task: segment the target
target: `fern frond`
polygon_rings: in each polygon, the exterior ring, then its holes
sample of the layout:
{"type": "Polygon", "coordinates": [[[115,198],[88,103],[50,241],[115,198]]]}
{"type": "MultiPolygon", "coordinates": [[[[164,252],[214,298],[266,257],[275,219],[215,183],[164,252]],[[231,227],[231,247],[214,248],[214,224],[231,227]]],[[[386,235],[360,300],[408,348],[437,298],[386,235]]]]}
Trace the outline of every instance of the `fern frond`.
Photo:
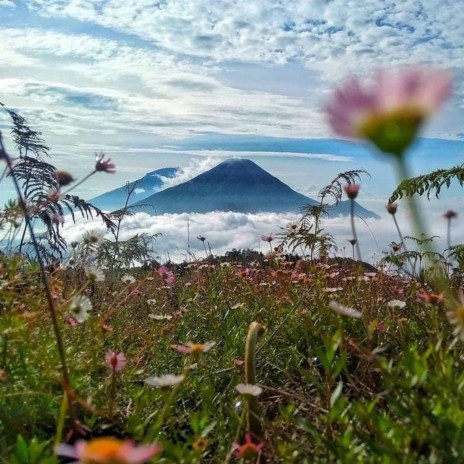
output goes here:
{"type": "Polygon", "coordinates": [[[449,188],[453,180],[457,181],[462,187],[464,183],[464,162],[463,164],[447,169],[440,169],[427,174],[408,179],[403,180],[393,192],[387,202],[392,203],[399,199],[403,198],[403,196],[410,197],[417,195],[422,196],[426,193],[428,200],[433,193],[437,199],[443,187],[449,188]]]}

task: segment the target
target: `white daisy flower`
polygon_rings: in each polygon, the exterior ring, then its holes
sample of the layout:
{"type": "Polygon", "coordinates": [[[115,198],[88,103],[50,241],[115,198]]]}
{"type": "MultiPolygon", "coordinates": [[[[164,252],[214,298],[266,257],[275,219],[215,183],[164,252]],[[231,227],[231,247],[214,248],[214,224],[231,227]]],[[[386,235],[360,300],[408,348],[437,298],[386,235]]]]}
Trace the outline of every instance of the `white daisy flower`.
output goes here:
{"type": "Polygon", "coordinates": [[[104,238],[104,235],[99,232],[95,231],[87,231],[83,234],[82,239],[83,243],[87,245],[96,245],[102,243],[104,238]]]}
{"type": "Polygon", "coordinates": [[[136,282],[136,279],[132,276],[128,274],[126,274],[122,276],[121,281],[125,284],[130,285],[128,284],[132,284],[136,282]]]}
{"type": "Polygon", "coordinates": [[[387,303],[387,307],[394,309],[395,308],[401,309],[405,307],[406,305],[407,304],[403,301],[399,300],[392,300],[387,303]]]}
{"type": "Polygon", "coordinates": [[[262,392],[262,388],[257,385],[249,384],[237,384],[235,388],[238,393],[245,396],[259,396],[262,392]]]}
{"type": "Polygon", "coordinates": [[[144,380],[145,383],[151,386],[158,387],[169,387],[174,386],[182,382],[186,377],[183,375],[166,374],[158,377],[150,377],[144,380]]]}
{"type": "Polygon", "coordinates": [[[342,305],[335,301],[331,301],[329,304],[329,308],[336,312],[337,313],[346,316],[357,319],[360,319],[362,316],[361,312],[353,308],[346,306],[342,305]]]}
{"type": "Polygon", "coordinates": [[[75,318],[77,322],[82,323],[86,321],[90,317],[89,313],[92,309],[92,304],[89,298],[83,295],[79,295],[73,297],[70,302],[70,306],[69,308],[71,315],[75,318]]]}
{"type": "Polygon", "coordinates": [[[159,321],[166,320],[171,320],[172,318],[172,316],[167,314],[157,315],[159,314],[150,314],[147,316],[151,319],[159,321]]]}
{"type": "Polygon", "coordinates": [[[85,272],[89,280],[95,282],[104,282],[105,278],[105,274],[104,273],[101,269],[94,267],[87,267],[86,269],[85,267],[85,272]]]}

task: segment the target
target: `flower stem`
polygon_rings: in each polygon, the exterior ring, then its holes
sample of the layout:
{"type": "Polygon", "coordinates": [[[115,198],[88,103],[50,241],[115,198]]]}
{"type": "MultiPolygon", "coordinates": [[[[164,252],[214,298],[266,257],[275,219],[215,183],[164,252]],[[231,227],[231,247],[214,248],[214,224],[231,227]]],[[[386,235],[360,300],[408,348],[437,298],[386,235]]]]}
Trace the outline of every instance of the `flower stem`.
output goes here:
{"type": "Polygon", "coordinates": [[[354,199],[350,199],[350,215],[351,227],[354,241],[355,240],[356,240],[356,244],[355,242],[356,247],[357,257],[359,261],[362,261],[360,248],[355,227],[354,218],[354,208],[355,202],[354,204],[354,199]]]}
{"type": "MultiPolygon", "coordinates": [[[[414,230],[415,235],[419,240],[423,235],[428,238],[427,229],[425,223],[422,216],[420,212],[416,201],[414,197],[407,195],[406,200],[411,214],[414,230]]],[[[400,182],[403,180],[411,178],[410,174],[409,169],[404,160],[404,157],[397,157],[398,162],[397,167],[400,182]]]]}
{"type": "MultiPolygon", "coordinates": [[[[258,337],[265,329],[260,323],[255,321],[250,324],[246,340],[245,351],[245,383],[254,385],[256,382],[256,348],[258,337]]],[[[252,437],[259,442],[263,441],[263,434],[257,399],[254,397],[250,397],[247,402],[247,428],[252,437]]]]}

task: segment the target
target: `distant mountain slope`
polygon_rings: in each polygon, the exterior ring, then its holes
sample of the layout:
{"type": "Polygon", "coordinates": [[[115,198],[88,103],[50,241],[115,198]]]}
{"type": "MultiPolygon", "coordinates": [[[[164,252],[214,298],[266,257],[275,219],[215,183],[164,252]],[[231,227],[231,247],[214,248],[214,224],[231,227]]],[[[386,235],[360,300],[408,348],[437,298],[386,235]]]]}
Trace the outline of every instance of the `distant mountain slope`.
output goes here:
{"type": "MultiPolygon", "coordinates": [[[[244,159],[228,159],[208,171],[197,176],[189,181],[164,190],[135,203],[136,210],[141,211],[154,215],[168,213],[180,213],[187,212],[204,213],[214,211],[233,211],[245,213],[272,212],[298,212],[303,205],[310,204],[317,204],[317,201],[297,192],[250,160],[244,159]]],[[[345,214],[346,207],[344,201],[331,210],[331,216],[345,214]]],[[[365,217],[376,217],[376,214],[359,206],[356,210],[356,214],[365,217]]]]}
{"type": "MultiPolygon", "coordinates": [[[[181,172],[180,168],[163,168],[148,173],[143,177],[128,184],[129,188],[133,187],[135,183],[137,183],[136,188],[129,201],[129,205],[140,201],[158,191],[163,187],[163,178],[174,178],[177,174],[181,172]]],[[[110,191],[89,200],[89,202],[101,209],[113,211],[124,207],[127,196],[127,187],[123,186],[110,191]]]]}

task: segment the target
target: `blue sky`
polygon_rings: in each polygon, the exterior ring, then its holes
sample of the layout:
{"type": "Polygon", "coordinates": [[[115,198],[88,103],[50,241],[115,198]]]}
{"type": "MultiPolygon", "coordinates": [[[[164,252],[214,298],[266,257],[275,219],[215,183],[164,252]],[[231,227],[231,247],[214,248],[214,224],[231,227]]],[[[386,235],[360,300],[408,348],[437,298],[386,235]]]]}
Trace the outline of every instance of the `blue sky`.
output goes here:
{"type": "MultiPolygon", "coordinates": [[[[86,199],[142,176],[145,172],[168,166],[182,166],[191,176],[229,156],[249,157],[302,193],[314,194],[343,169],[365,168],[373,175],[365,186],[367,206],[379,211],[396,183],[392,167],[385,160],[360,148],[328,154],[322,145],[297,151],[294,139],[325,139],[333,137],[320,110],[335,86],[352,74],[370,77],[377,69],[419,64],[449,69],[454,75],[454,93],[443,109],[426,127],[422,136],[433,139],[426,155],[418,149],[409,157],[416,173],[460,163],[464,145],[464,86],[464,9],[456,0],[408,0],[397,2],[382,0],[281,0],[273,2],[266,0],[134,0],[0,0],[0,71],[0,101],[26,117],[33,128],[40,130],[52,149],[52,162],[81,178],[92,169],[95,151],[104,151],[117,163],[117,174],[97,177],[76,192],[86,199]],[[258,148],[251,142],[262,140],[258,148]]],[[[0,128],[6,133],[9,120],[0,115],[0,128]]],[[[0,200],[9,195],[5,184],[0,200]]],[[[13,152],[12,142],[6,139],[7,147],[13,152]]]]}

